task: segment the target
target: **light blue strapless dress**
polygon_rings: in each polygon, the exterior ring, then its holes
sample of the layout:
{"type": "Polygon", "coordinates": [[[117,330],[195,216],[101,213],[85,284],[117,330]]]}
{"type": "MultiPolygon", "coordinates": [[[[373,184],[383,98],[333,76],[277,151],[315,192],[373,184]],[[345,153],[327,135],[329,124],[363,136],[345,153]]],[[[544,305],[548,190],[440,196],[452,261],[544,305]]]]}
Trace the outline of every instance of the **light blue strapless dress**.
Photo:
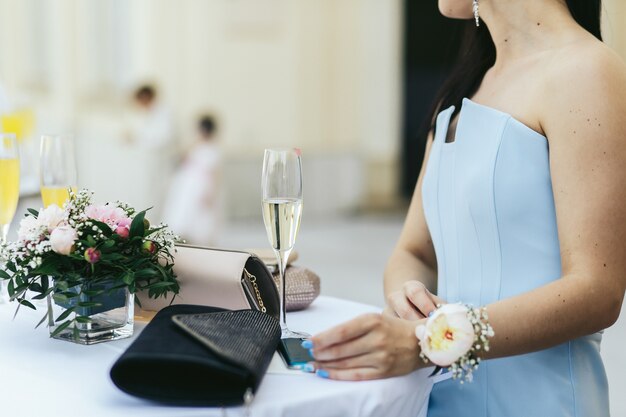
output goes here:
{"type": "MultiPolygon", "coordinates": [[[[561,278],[561,268],[555,209],[552,190],[547,139],[507,114],[465,99],[460,112],[455,141],[447,144],[445,140],[454,106],[441,112],[437,119],[437,131],[427,164],[422,191],[424,211],[436,252],[438,265],[438,295],[449,302],[464,302],[482,306],[526,292],[561,278]]],[[[475,374],[473,383],[461,385],[458,381],[450,379],[435,383],[430,398],[428,417],[603,417],[609,415],[607,379],[600,355],[601,334],[597,333],[538,352],[484,362],[475,374]]]]}

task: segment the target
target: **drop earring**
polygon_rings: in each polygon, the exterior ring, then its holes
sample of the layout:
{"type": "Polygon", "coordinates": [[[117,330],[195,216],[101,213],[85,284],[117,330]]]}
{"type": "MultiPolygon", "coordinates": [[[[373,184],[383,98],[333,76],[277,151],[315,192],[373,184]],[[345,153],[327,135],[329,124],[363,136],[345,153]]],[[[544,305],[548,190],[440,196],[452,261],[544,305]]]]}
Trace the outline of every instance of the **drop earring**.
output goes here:
{"type": "Polygon", "coordinates": [[[473,0],[473,11],[474,17],[476,24],[477,27],[480,26],[479,6],[479,0],[473,0]]]}

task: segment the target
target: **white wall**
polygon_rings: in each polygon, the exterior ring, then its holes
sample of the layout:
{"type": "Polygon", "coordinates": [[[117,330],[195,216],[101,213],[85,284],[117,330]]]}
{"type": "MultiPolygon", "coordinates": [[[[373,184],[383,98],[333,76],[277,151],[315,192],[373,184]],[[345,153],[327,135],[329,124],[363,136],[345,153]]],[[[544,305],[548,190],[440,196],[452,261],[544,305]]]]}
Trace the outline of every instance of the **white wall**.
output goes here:
{"type": "MultiPolygon", "coordinates": [[[[193,126],[199,112],[209,110],[219,114],[222,126],[222,143],[226,156],[226,187],[230,192],[230,212],[236,216],[256,215],[261,149],[272,146],[300,146],[304,152],[307,207],[310,213],[324,214],[395,203],[400,141],[402,0],[47,0],[0,0],[0,78],[17,102],[36,106],[40,131],[77,131],[83,152],[81,178],[105,198],[126,197],[100,173],[108,163],[106,152],[124,160],[117,165],[134,167],[127,173],[118,171],[116,179],[142,182],[142,159],[148,156],[125,151],[121,139],[126,131],[122,122],[128,93],[139,81],[150,80],[157,84],[176,114],[179,150],[193,139],[193,126]]],[[[626,3],[622,0],[605,0],[605,37],[626,58],[626,3]]],[[[136,204],[159,204],[159,196],[145,195],[136,204]]],[[[131,190],[127,199],[140,198],[131,190]]]]}
{"type": "Polygon", "coordinates": [[[603,21],[603,34],[606,42],[610,45],[626,60],[626,2],[623,0],[604,0],[603,3],[604,12],[603,21]]]}
{"type": "MultiPolygon", "coordinates": [[[[303,149],[311,210],[323,213],[353,209],[377,201],[387,201],[395,197],[401,92],[400,62],[401,0],[108,0],[55,0],[40,2],[33,0],[0,0],[0,78],[16,96],[24,96],[38,107],[40,130],[70,130],[80,133],[81,149],[119,146],[124,127],[116,125],[122,119],[126,95],[137,82],[149,79],[157,84],[176,113],[180,149],[193,138],[193,126],[199,112],[207,110],[218,112],[222,126],[222,144],[227,157],[227,188],[243,187],[250,193],[257,190],[260,174],[254,170],[266,146],[298,146],[303,149]],[[335,173],[329,177],[337,193],[329,199],[324,190],[329,178],[323,174],[335,173]]],[[[92,153],[81,177],[108,197],[115,192],[105,181],[97,181],[98,171],[107,163],[92,153]]],[[[253,199],[240,196],[231,202],[235,214],[245,215],[253,199]]]]}

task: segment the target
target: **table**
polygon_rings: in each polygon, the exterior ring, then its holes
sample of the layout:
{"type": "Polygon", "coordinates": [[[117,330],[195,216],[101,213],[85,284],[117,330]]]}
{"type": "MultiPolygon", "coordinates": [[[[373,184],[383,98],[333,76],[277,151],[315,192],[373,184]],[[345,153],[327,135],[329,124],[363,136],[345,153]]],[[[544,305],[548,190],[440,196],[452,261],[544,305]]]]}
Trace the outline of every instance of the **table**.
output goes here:
{"type": "MultiPolygon", "coordinates": [[[[213,408],[182,408],[159,405],[129,396],[118,390],[111,381],[108,374],[112,365],[134,339],[129,339],[86,346],[50,339],[46,328],[32,329],[43,313],[22,307],[16,319],[12,321],[16,304],[0,304],[0,417],[65,417],[78,416],[101,417],[116,416],[182,417],[245,416],[245,409],[238,407],[225,409],[213,408]]],[[[425,416],[432,382],[428,377],[431,369],[424,369],[405,376],[383,380],[356,382],[333,381],[322,379],[312,374],[276,372],[275,363],[265,377],[250,410],[250,417],[335,417],[368,416],[418,417],[425,416]]],[[[308,310],[288,314],[290,327],[313,334],[363,313],[380,311],[375,307],[329,297],[319,297],[308,310]]],[[[136,323],[136,336],[145,324],[136,323]]]]}

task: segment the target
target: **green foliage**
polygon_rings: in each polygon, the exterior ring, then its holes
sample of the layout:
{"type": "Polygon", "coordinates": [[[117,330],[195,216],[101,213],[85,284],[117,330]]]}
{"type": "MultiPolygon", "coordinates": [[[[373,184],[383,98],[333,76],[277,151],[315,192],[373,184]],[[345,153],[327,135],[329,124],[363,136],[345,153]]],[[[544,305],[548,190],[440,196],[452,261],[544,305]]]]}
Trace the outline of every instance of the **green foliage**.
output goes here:
{"type": "Polygon", "coordinates": [[[146,212],[142,211],[136,215],[131,224],[130,229],[130,238],[132,239],[136,237],[144,237],[145,233],[144,221],[146,212]]]}

